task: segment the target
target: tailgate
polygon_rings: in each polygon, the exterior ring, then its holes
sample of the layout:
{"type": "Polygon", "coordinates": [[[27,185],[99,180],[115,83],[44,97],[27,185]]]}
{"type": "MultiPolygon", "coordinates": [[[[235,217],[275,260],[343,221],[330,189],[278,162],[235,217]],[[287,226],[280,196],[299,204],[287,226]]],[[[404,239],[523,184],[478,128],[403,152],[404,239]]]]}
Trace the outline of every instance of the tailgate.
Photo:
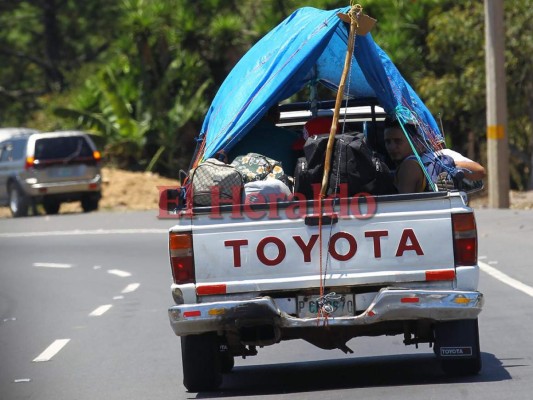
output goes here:
{"type": "Polygon", "coordinates": [[[319,287],[321,275],[327,286],[344,286],[382,284],[393,282],[425,281],[427,271],[454,269],[454,261],[450,201],[446,196],[421,200],[420,195],[412,200],[392,201],[379,201],[374,215],[367,218],[359,218],[340,206],[327,210],[323,215],[335,215],[331,223],[324,217],[322,231],[322,246],[320,246],[319,228],[311,218],[306,219],[305,215],[317,215],[316,209],[307,206],[307,212],[295,212],[295,208],[278,208],[279,218],[259,213],[223,214],[214,219],[212,215],[201,215],[194,218],[192,226],[196,284],[225,284],[227,293],[280,290],[319,287]]]}

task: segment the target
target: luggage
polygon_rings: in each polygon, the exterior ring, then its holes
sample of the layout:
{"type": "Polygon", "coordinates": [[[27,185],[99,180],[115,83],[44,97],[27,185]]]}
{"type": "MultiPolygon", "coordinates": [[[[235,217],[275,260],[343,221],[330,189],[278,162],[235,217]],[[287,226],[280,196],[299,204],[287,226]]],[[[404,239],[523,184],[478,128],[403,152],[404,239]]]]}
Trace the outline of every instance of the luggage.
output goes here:
{"type": "Polygon", "coordinates": [[[280,180],[268,177],[268,178],[262,181],[254,181],[244,184],[244,197],[243,204],[249,204],[270,203],[280,201],[287,201],[292,193],[288,186],[280,180]]]}
{"type": "MultiPolygon", "coordinates": [[[[361,132],[352,134],[339,134],[335,136],[334,148],[332,153],[330,173],[327,191],[327,195],[339,194],[341,184],[347,184],[347,192],[349,196],[364,192],[376,195],[397,193],[393,183],[393,177],[385,163],[373,154],[372,150],[367,145],[361,132]]],[[[308,138],[304,147],[305,158],[307,162],[307,172],[296,170],[295,175],[295,181],[298,181],[298,192],[306,195],[310,192],[309,185],[315,183],[321,183],[324,169],[325,155],[329,136],[314,136],[308,138]]]]}
{"type": "Polygon", "coordinates": [[[213,158],[209,158],[195,168],[190,175],[193,206],[210,206],[214,204],[222,205],[227,204],[233,199],[234,195],[239,199],[241,198],[244,184],[243,178],[240,172],[236,170],[234,166],[225,163],[213,158]],[[212,198],[215,194],[218,198],[212,198]]]}
{"type": "Polygon", "coordinates": [[[247,153],[249,154],[237,156],[230,165],[234,166],[242,175],[245,183],[264,180],[269,176],[276,179],[282,179],[285,175],[281,163],[277,161],[257,153],[247,153]]]}
{"type": "Polygon", "coordinates": [[[302,195],[307,199],[313,199],[313,184],[311,176],[308,170],[308,165],[307,161],[305,157],[298,158],[294,174],[294,193],[298,193],[302,195]]]}

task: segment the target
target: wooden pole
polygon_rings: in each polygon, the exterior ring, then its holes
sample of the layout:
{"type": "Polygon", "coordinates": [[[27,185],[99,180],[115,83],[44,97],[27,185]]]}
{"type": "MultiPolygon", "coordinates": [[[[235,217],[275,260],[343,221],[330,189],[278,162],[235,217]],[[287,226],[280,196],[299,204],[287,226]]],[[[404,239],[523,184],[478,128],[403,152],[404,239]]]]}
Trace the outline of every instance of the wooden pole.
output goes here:
{"type": "Polygon", "coordinates": [[[350,19],[350,26],[347,51],[343,70],[337,93],[333,118],[327,145],[324,169],[320,194],[321,198],[325,198],[329,179],[329,175],[331,167],[331,159],[340,111],[340,108],[343,97],[346,80],[351,66],[351,60],[353,53],[356,31],[358,26],[356,12],[360,12],[362,10],[352,8],[349,13],[350,19]]]}
{"type": "Polygon", "coordinates": [[[488,183],[489,199],[489,207],[496,208],[509,208],[510,203],[509,196],[509,163],[507,131],[507,109],[506,86],[504,59],[504,45],[505,33],[503,19],[503,0],[485,0],[485,28],[486,50],[486,76],[487,128],[488,183]]]}

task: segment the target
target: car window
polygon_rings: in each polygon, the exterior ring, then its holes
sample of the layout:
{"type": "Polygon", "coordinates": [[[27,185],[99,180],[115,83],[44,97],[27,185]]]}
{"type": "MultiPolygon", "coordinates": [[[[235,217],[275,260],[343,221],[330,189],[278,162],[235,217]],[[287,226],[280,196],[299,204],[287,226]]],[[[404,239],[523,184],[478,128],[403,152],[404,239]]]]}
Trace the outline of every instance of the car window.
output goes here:
{"type": "Polygon", "coordinates": [[[0,152],[0,162],[6,162],[11,160],[12,147],[11,143],[5,143],[1,145],[0,152]]]}
{"type": "Polygon", "coordinates": [[[80,136],[69,136],[67,137],[41,138],[36,140],[34,157],[38,160],[44,160],[69,158],[84,157],[90,157],[93,153],[92,149],[85,138],[80,136]]]}
{"type": "Polygon", "coordinates": [[[12,145],[13,146],[12,151],[12,159],[15,160],[19,160],[23,158],[24,158],[25,154],[26,146],[25,146],[27,141],[24,139],[20,139],[18,140],[13,140],[12,145]]]}

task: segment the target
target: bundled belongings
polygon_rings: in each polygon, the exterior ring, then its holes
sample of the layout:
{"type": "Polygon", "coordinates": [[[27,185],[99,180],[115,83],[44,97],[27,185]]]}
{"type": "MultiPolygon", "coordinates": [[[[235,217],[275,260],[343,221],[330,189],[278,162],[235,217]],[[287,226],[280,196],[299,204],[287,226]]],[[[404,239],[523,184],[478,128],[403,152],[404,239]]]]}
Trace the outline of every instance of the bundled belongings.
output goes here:
{"type": "Polygon", "coordinates": [[[277,178],[284,174],[283,169],[278,161],[269,158],[260,154],[254,153],[247,153],[249,154],[237,156],[230,165],[235,167],[243,176],[245,183],[256,181],[264,180],[270,175],[275,178],[277,178]]]}
{"type": "MultiPolygon", "coordinates": [[[[347,195],[351,196],[362,192],[379,195],[396,193],[391,173],[386,164],[373,154],[372,150],[366,144],[362,132],[352,134],[339,134],[335,136],[334,147],[331,160],[331,166],[327,191],[327,195],[340,194],[340,185],[347,185],[347,195]]],[[[329,136],[312,136],[307,139],[304,149],[306,165],[300,158],[295,173],[295,192],[301,193],[308,198],[313,189],[308,187],[313,184],[321,184],[324,170],[325,155],[329,136]]]]}
{"type": "Polygon", "coordinates": [[[280,201],[288,201],[292,193],[288,186],[280,180],[269,177],[267,179],[260,181],[255,181],[249,182],[244,185],[244,204],[274,203],[280,201]]]}
{"type": "MultiPolygon", "coordinates": [[[[424,168],[427,172],[427,176],[424,183],[423,191],[432,191],[432,186],[428,181],[428,176],[432,183],[436,185],[439,190],[445,190],[460,189],[464,178],[464,172],[460,169],[456,168],[453,158],[447,155],[436,152],[426,152],[419,155],[419,156],[424,168]]],[[[406,160],[416,160],[416,156],[412,155],[406,158],[406,160]]]]}
{"type": "Polygon", "coordinates": [[[235,197],[241,199],[244,183],[243,176],[233,165],[229,165],[214,158],[209,158],[192,170],[190,175],[193,206],[210,206],[214,204],[227,204],[229,200],[235,197]]]}

